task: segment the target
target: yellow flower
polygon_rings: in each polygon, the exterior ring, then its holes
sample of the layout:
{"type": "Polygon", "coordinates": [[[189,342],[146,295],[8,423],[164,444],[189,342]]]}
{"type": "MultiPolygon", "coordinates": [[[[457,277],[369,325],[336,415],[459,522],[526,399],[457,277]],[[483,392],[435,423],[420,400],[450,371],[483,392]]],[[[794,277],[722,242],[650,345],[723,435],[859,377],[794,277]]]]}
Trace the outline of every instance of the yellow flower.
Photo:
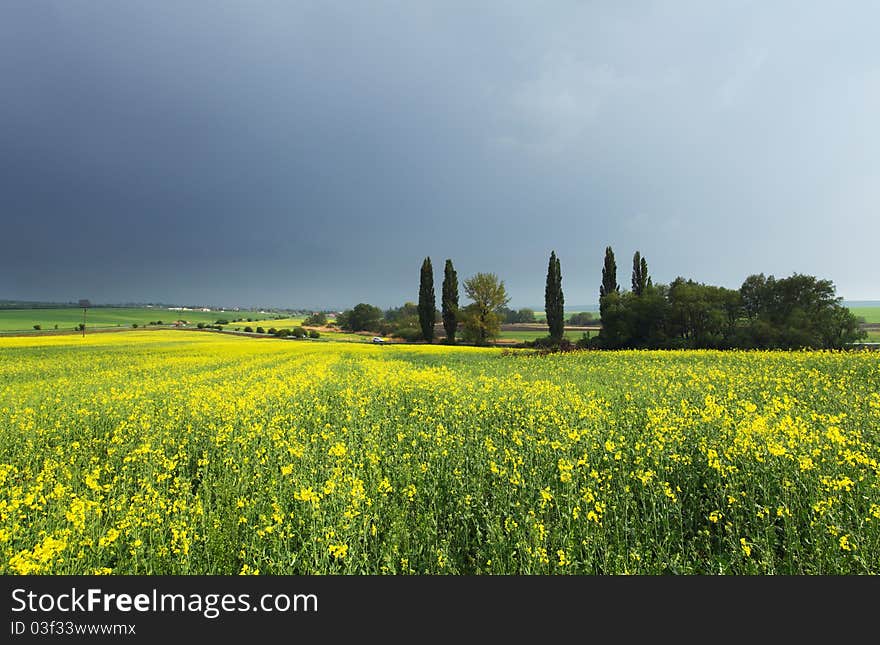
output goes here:
{"type": "Polygon", "coordinates": [[[378,492],[385,494],[392,493],[393,489],[390,483],[389,478],[385,477],[380,482],[377,488],[378,492]]]}
{"type": "Polygon", "coordinates": [[[102,548],[108,546],[112,544],[116,541],[120,534],[119,530],[115,528],[110,528],[105,535],[100,538],[98,544],[102,548]]]}
{"type": "Polygon", "coordinates": [[[338,560],[346,557],[349,548],[347,544],[331,544],[327,546],[331,556],[338,560]]]}

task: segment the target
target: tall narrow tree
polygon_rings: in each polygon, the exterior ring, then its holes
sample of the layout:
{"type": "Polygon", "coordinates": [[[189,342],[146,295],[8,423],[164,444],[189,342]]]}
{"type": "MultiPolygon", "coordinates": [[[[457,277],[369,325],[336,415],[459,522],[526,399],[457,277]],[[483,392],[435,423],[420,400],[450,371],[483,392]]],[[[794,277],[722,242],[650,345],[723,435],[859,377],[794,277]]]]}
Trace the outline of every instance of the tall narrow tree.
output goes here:
{"type": "Polygon", "coordinates": [[[602,282],[600,288],[600,298],[611,294],[619,292],[619,286],[617,282],[617,270],[616,263],[613,251],[611,247],[607,245],[605,253],[604,264],[602,271],[602,282]]]}
{"type": "Polygon", "coordinates": [[[641,255],[639,251],[636,251],[633,257],[632,284],[632,291],[634,295],[641,296],[647,286],[648,276],[647,262],[641,255]]]}
{"type": "Polygon", "coordinates": [[[421,267],[418,309],[420,325],[423,339],[429,342],[433,341],[434,333],[434,326],[436,315],[436,307],[435,294],[433,284],[433,272],[430,257],[426,257],[421,267]]]}
{"type": "Polygon", "coordinates": [[[442,287],[442,300],[441,304],[443,324],[446,335],[446,339],[448,343],[455,343],[455,339],[457,330],[459,302],[459,295],[457,274],[453,266],[451,259],[447,259],[445,263],[444,272],[444,279],[442,287]]]}
{"type": "Polygon", "coordinates": [[[564,299],[561,284],[561,274],[560,261],[553,250],[549,260],[545,290],[545,311],[551,339],[557,342],[561,341],[564,331],[564,299]]]}

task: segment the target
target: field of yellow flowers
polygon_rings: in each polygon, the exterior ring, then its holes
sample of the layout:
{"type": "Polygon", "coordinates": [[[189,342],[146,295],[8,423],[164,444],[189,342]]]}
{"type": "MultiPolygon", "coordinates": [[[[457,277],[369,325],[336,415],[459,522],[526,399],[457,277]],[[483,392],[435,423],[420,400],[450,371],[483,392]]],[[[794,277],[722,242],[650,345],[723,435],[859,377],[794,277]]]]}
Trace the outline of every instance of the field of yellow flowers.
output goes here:
{"type": "Polygon", "coordinates": [[[0,339],[0,574],[339,574],[839,574],[880,573],[880,353],[644,352],[592,352],[543,356],[437,346],[380,346],[236,337],[198,332],[136,332],[0,339]]]}

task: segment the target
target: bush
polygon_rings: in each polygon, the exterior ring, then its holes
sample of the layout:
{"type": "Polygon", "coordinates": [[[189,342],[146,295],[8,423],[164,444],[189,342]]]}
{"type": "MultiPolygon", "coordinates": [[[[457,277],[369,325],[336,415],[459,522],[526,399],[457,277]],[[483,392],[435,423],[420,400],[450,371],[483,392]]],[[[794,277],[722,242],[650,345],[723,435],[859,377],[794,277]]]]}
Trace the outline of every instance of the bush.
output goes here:
{"type": "Polygon", "coordinates": [[[306,331],[302,326],[297,326],[291,330],[291,334],[296,338],[304,338],[308,335],[306,331]]]}
{"type": "Polygon", "coordinates": [[[303,325],[310,326],[323,326],[327,323],[327,319],[326,315],[322,312],[318,312],[310,315],[304,320],[303,325]]]}
{"type": "Polygon", "coordinates": [[[155,323],[158,325],[162,325],[163,323],[163,321],[159,320],[155,323]]]}
{"type": "Polygon", "coordinates": [[[249,317],[248,319],[247,317],[247,322],[253,322],[253,319],[249,317]]]}
{"type": "Polygon", "coordinates": [[[219,331],[221,331],[223,330],[223,326],[219,324],[216,324],[212,327],[215,329],[219,331]]]}
{"type": "MultiPolygon", "coordinates": [[[[204,329],[206,325],[202,322],[198,322],[200,323],[197,323],[197,328],[200,329],[204,329]]],[[[136,327],[136,324],[135,325],[136,327]]]]}
{"type": "Polygon", "coordinates": [[[308,334],[310,339],[311,338],[315,339],[320,338],[320,333],[316,330],[309,330],[308,334]]]}
{"type": "Polygon", "coordinates": [[[417,328],[406,327],[397,330],[393,332],[393,336],[400,338],[408,342],[423,340],[421,329],[417,328]]]}
{"type": "Polygon", "coordinates": [[[134,328],[138,328],[138,323],[132,323],[132,327],[134,328]]]}
{"type": "Polygon", "coordinates": [[[585,326],[590,324],[594,322],[592,313],[588,312],[580,312],[571,315],[568,320],[568,324],[574,326],[585,326]]]}
{"type": "Polygon", "coordinates": [[[265,329],[262,326],[258,326],[256,329],[256,333],[262,334],[266,333],[265,329]]]}
{"type": "Polygon", "coordinates": [[[268,333],[271,334],[275,335],[277,333],[277,329],[275,327],[271,327],[268,329],[268,333]]]}
{"type": "Polygon", "coordinates": [[[542,350],[546,352],[566,352],[576,350],[577,346],[566,338],[557,341],[550,336],[546,336],[531,341],[527,341],[523,343],[526,347],[542,350]]]}
{"type": "Polygon", "coordinates": [[[228,325],[229,323],[229,321],[225,319],[219,319],[215,321],[216,326],[217,325],[228,325]]]}
{"type": "Polygon", "coordinates": [[[289,336],[292,330],[284,328],[283,329],[277,330],[274,333],[275,336],[279,338],[285,338],[289,336]]]}
{"type": "Polygon", "coordinates": [[[575,342],[575,347],[578,349],[601,349],[601,340],[598,335],[591,337],[585,332],[580,339],[575,342]]]}
{"type": "Polygon", "coordinates": [[[39,324],[35,324],[34,326],[33,324],[33,329],[36,330],[41,330],[41,325],[39,324]]]}
{"type": "Polygon", "coordinates": [[[377,331],[380,323],[383,319],[384,312],[378,307],[365,303],[358,303],[354,308],[345,311],[337,317],[337,323],[343,330],[350,331],[377,331]]]}
{"type": "Polygon", "coordinates": [[[250,326],[245,326],[244,329],[244,331],[248,333],[252,333],[253,332],[253,328],[250,326]]]}

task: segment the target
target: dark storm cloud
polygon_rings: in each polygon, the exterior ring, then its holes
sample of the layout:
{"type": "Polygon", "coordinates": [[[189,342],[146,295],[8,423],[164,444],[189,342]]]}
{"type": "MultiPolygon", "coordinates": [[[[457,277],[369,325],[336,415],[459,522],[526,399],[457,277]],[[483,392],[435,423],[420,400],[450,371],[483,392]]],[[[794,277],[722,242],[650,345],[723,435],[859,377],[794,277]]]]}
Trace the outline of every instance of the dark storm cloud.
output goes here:
{"type": "Polygon", "coordinates": [[[809,273],[833,279],[841,295],[855,299],[879,296],[869,261],[880,227],[876,113],[880,103],[880,55],[873,28],[880,13],[872,3],[618,3],[594,4],[352,3],[4,3],[0,13],[0,202],[4,231],[0,247],[0,298],[146,300],[341,308],[365,300],[385,307],[416,298],[420,260],[430,254],[440,283],[443,259],[452,257],[461,277],[492,270],[505,280],[515,305],[540,305],[549,250],[560,254],[567,303],[595,303],[604,246],[614,246],[624,284],[632,251],[641,250],[658,282],[681,275],[736,288],[748,273],[809,273]]]}

